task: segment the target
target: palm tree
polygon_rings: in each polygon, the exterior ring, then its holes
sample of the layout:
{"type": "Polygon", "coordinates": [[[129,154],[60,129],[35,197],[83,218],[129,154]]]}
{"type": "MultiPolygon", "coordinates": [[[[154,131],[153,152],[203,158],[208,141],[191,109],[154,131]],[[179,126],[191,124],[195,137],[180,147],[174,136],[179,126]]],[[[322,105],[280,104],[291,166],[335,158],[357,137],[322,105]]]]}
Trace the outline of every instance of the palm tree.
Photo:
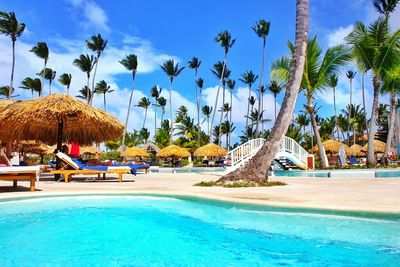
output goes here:
{"type": "Polygon", "coordinates": [[[197,88],[199,89],[198,103],[197,106],[198,124],[197,122],[198,134],[197,145],[200,146],[201,133],[200,120],[200,114],[201,98],[204,82],[205,81],[201,78],[198,78],[196,81],[197,88]]]}
{"type": "MultiPolygon", "coordinates": [[[[227,85],[230,93],[230,103],[229,120],[229,124],[232,125],[232,119],[233,101],[233,92],[236,84],[235,80],[228,79],[227,81],[227,85]]],[[[231,133],[233,132],[229,132],[229,141],[231,144],[231,133]]]]}
{"type": "Polygon", "coordinates": [[[159,106],[158,102],[161,92],[163,90],[156,85],[150,89],[150,93],[151,95],[154,99],[154,105],[153,103],[154,109],[154,121],[155,119],[154,126],[154,135],[156,135],[157,127],[157,107],[159,106]]]}
{"type": "Polygon", "coordinates": [[[276,81],[272,80],[269,84],[267,84],[266,88],[273,94],[274,98],[274,107],[275,121],[277,117],[277,98],[278,94],[282,91],[283,87],[276,81]]]}
{"type": "Polygon", "coordinates": [[[368,146],[367,163],[370,167],[376,165],[376,160],[374,154],[374,147],[373,142],[375,133],[375,129],[379,99],[379,92],[381,85],[381,78],[384,72],[393,68],[400,62],[400,30],[398,30],[392,34],[390,34],[390,30],[387,22],[384,18],[380,17],[379,18],[368,27],[367,27],[362,23],[356,23],[352,31],[346,38],[347,41],[352,47],[353,56],[362,72],[366,72],[371,70],[373,78],[373,100],[371,116],[368,135],[368,146]]]}
{"type": "Polygon", "coordinates": [[[75,96],[82,99],[85,99],[88,104],[89,104],[90,99],[92,98],[92,94],[90,89],[89,87],[85,85],[85,86],[81,87],[83,88],[79,90],[80,95],[75,96]]]}
{"type": "Polygon", "coordinates": [[[97,83],[95,88],[94,93],[99,94],[103,94],[104,109],[105,111],[107,110],[106,105],[106,94],[115,91],[110,89],[110,85],[108,85],[106,81],[102,80],[97,83]]]}
{"type": "MultiPolygon", "coordinates": [[[[263,78],[265,63],[265,59],[266,41],[269,33],[270,27],[270,22],[263,19],[258,20],[252,29],[256,33],[258,37],[262,38],[263,42],[262,55],[262,63],[260,76],[259,83],[259,89],[258,106],[258,110],[262,110],[263,108],[263,96],[261,88],[263,83],[263,78]]],[[[257,121],[256,126],[256,136],[258,136],[259,128],[259,121],[257,121]]],[[[276,120],[276,115],[275,118],[276,120]]]]}
{"type": "Polygon", "coordinates": [[[121,150],[124,151],[125,149],[125,135],[128,124],[128,123],[133,95],[134,89],[134,82],[137,70],[138,63],[137,59],[137,55],[133,54],[130,54],[120,61],[119,62],[127,69],[132,72],[132,88],[129,101],[127,115],[125,123],[124,133],[122,141],[121,150]]]}
{"type": "Polygon", "coordinates": [[[337,140],[340,141],[340,130],[338,124],[337,114],[336,105],[336,89],[338,82],[338,76],[334,74],[329,77],[329,87],[331,87],[333,91],[333,96],[334,110],[335,124],[337,128],[337,140]]]}
{"type": "Polygon", "coordinates": [[[207,123],[208,136],[210,136],[211,132],[210,134],[210,117],[212,113],[213,108],[210,106],[206,105],[202,107],[202,112],[205,117],[206,115],[207,123]]]}
{"type": "Polygon", "coordinates": [[[7,90],[8,92],[7,98],[11,98],[12,92],[14,91],[13,88],[14,73],[15,65],[15,43],[17,39],[21,36],[25,28],[25,24],[23,23],[19,23],[19,22],[16,17],[14,12],[4,12],[0,11],[0,34],[3,34],[10,37],[12,42],[12,51],[13,55],[12,64],[11,76],[9,88],[11,88],[11,90],[7,90]]]}
{"type": "Polygon", "coordinates": [[[147,113],[148,109],[151,105],[151,103],[150,99],[146,97],[142,97],[139,101],[137,105],[136,106],[140,107],[145,109],[145,114],[143,122],[143,124],[142,128],[145,128],[145,125],[147,117],[147,113]]]}
{"type": "Polygon", "coordinates": [[[246,162],[245,166],[234,171],[224,176],[218,180],[219,182],[245,180],[258,183],[268,181],[268,171],[275,156],[280,146],[281,141],[285,134],[289,126],[295,106],[295,105],[302,80],[306,53],[308,30],[308,22],[309,4],[308,0],[296,0],[296,30],[295,43],[293,57],[289,75],[290,78],[285,92],[285,96],[282,103],[282,107],[269,137],[263,146],[252,159],[246,162]]]}
{"type": "Polygon", "coordinates": [[[164,97],[159,97],[157,103],[158,101],[158,105],[162,108],[162,112],[161,116],[160,127],[163,121],[163,117],[165,113],[165,109],[167,101],[164,97]]]}
{"type": "Polygon", "coordinates": [[[9,97],[11,96],[9,95],[13,95],[12,94],[14,90],[12,88],[11,91],[9,86],[1,86],[0,89],[0,96],[3,96],[7,98],[7,99],[11,99],[9,98],[14,97],[14,96],[9,97]]]}
{"type": "MultiPolygon", "coordinates": [[[[93,68],[95,61],[94,56],[92,55],[89,56],[88,54],[85,55],[81,54],[79,58],[74,60],[73,63],[76,66],[83,72],[85,72],[87,76],[87,88],[90,88],[90,78],[90,74],[93,68]]],[[[89,89],[88,93],[87,98],[88,103],[90,103],[90,99],[89,97],[91,94],[90,89],[89,89]]]]}
{"type": "MultiPolygon", "coordinates": [[[[255,75],[252,71],[248,71],[240,75],[243,77],[238,80],[244,83],[248,86],[248,100],[249,102],[250,98],[252,90],[251,88],[252,86],[256,81],[258,77],[258,75],[255,75]]],[[[248,101],[247,105],[246,122],[246,130],[248,126],[249,113],[250,111],[250,104],[248,101]]],[[[249,138],[248,136],[247,141],[249,138]]]]}
{"type": "MultiPolygon", "coordinates": [[[[30,51],[31,53],[32,51],[35,55],[44,60],[44,64],[43,71],[44,69],[45,71],[49,56],[49,50],[46,42],[38,42],[30,51]]],[[[42,88],[44,88],[44,81],[45,77],[46,76],[42,75],[42,88]]],[[[38,96],[41,97],[41,96],[42,95],[38,96]]]]}
{"type": "Polygon", "coordinates": [[[100,34],[96,34],[98,35],[92,35],[91,37],[91,41],[85,40],[86,42],[87,48],[91,50],[96,53],[96,56],[94,64],[95,64],[95,67],[92,80],[92,92],[96,91],[95,90],[95,79],[97,71],[98,63],[101,55],[107,46],[108,40],[104,40],[100,34]]]}
{"type": "Polygon", "coordinates": [[[55,71],[50,68],[45,68],[39,73],[36,74],[38,75],[49,81],[49,94],[53,93],[52,92],[51,88],[52,82],[55,79],[56,75],[56,71],[55,71]]]}
{"type": "Polygon", "coordinates": [[[37,78],[31,79],[33,78],[27,77],[21,82],[22,87],[21,85],[20,88],[24,89],[31,90],[32,95],[32,99],[34,96],[34,92],[38,92],[40,96],[41,88],[41,80],[37,78]]]}
{"type": "MultiPolygon", "coordinates": [[[[198,70],[201,64],[201,62],[197,57],[193,57],[189,62],[188,60],[188,67],[194,70],[195,72],[195,95],[196,99],[197,123],[198,121],[197,125],[200,130],[200,95],[198,91],[198,79],[197,74],[198,76],[198,70]]],[[[200,142],[200,135],[198,135],[198,145],[200,142]]]]}
{"type": "Polygon", "coordinates": [[[305,135],[306,131],[306,127],[310,124],[310,120],[307,114],[299,114],[299,115],[295,117],[295,121],[299,127],[303,130],[303,135],[305,135]]]}
{"type": "MultiPolygon", "coordinates": [[[[236,41],[236,39],[232,39],[231,34],[227,31],[226,30],[221,32],[215,37],[215,41],[220,44],[220,46],[224,48],[224,57],[223,64],[221,72],[220,81],[217,91],[214,107],[214,112],[212,116],[211,123],[211,128],[213,127],[214,123],[215,115],[217,111],[217,107],[220,89],[223,84],[224,76],[225,72],[227,55],[228,55],[229,51],[232,47],[236,41]]],[[[209,133],[211,133],[209,141],[211,144],[212,138],[212,132],[209,133]]]]}
{"type": "MultiPolygon", "coordinates": [[[[350,70],[346,72],[346,75],[349,80],[350,85],[349,89],[350,88],[349,94],[350,96],[350,101],[349,103],[351,107],[352,103],[352,82],[356,74],[356,72],[354,72],[351,70],[350,70]]],[[[347,134],[348,132],[348,137],[347,144],[349,147],[350,143],[350,139],[349,135],[350,129],[348,129],[347,134]]],[[[350,122],[350,117],[352,116],[351,112],[351,108],[349,111],[350,111],[348,119],[350,122]]],[[[350,126],[350,123],[349,124],[350,126]]]]}
{"type": "Polygon", "coordinates": [[[71,74],[63,73],[64,74],[60,75],[58,80],[62,85],[66,86],[67,90],[67,94],[69,95],[69,90],[71,83],[72,79],[72,75],[71,74]]]}
{"type": "Polygon", "coordinates": [[[160,67],[168,77],[170,82],[169,100],[170,112],[171,126],[170,141],[170,145],[172,145],[173,125],[173,121],[172,102],[172,90],[173,90],[172,86],[174,78],[178,76],[182,71],[185,67],[179,68],[179,63],[175,63],[173,59],[169,59],[171,60],[166,60],[160,67]]]}
{"type": "Polygon", "coordinates": [[[400,0],[374,0],[373,3],[373,4],[375,8],[378,12],[379,13],[385,16],[385,19],[388,20],[391,13],[393,13],[399,1],[400,0]]]}

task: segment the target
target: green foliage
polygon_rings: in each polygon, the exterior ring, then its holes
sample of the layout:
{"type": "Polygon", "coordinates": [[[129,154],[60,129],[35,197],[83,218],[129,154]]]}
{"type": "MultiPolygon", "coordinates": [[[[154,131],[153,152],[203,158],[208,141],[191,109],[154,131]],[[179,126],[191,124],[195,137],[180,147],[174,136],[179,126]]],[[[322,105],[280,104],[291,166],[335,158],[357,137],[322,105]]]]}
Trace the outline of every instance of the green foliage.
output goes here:
{"type": "Polygon", "coordinates": [[[109,151],[111,152],[102,153],[100,156],[100,160],[110,160],[121,161],[121,156],[119,151],[109,151]]]}

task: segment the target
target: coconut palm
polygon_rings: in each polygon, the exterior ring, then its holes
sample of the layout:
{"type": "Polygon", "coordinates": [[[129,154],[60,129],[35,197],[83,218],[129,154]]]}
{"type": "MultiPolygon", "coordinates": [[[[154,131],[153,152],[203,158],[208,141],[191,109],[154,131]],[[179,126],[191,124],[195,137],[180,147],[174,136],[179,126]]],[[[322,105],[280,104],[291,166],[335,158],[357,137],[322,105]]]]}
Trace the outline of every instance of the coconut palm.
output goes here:
{"type": "Polygon", "coordinates": [[[142,129],[143,127],[144,129],[146,121],[147,117],[147,113],[148,109],[151,105],[151,103],[150,99],[146,97],[142,97],[139,101],[137,105],[136,106],[140,107],[145,109],[145,113],[143,123],[142,129]]]}
{"type": "MultiPolygon", "coordinates": [[[[196,99],[197,123],[199,130],[200,128],[200,95],[198,91],[198,79],[197,74],[198,76],[198,70],[201,64],[201,62],[197,57],[193,57],[189,62],[188,60],[188,67],[194,70],[195,72],[195,95],[196,99]]],[[[198,145],[200,142],[200,135],[198,135],[198,145]]]]}
{"type": "Polygon", "coordinates": [[[400,0],[374,0],[373,3],[373,4],[375,8],[378,12],[379,13],[385,16],[385,17],[387,21],[391,13],[393,13],[399,1],[400,0]]]}
{"type": "Polygon", "coordinates": [[[200,146],[201,133],[200,120],[200,113],[201,99],[204,82],[205,81],[201,78],[199,78],[196,80],[196,84],[199,90],[197,111],[198,119],[197,127],[198,129],[198,134],[197,145],[200,146]]]}
{"type": "Polygon", "coordinates": [[[13,96],[10,97],[10,94],[11,96],[14,90],[12,89],[11,91],[9,86],[1,86],[0,89],[0,96],[4,96],[6,98],[10,99],[11,97],[15,97],[13,96]]]}
{"type": "Polygon", "coordinates": [[[302,129],[303,133],[304,136],[306,132],[306,127],[310,124],[310,120],[307,114],[300,114],[296,116],[295,119],[296,124],[302,129]]]}
{"type": "Polygon", "coordinates": [[[12,88],[12,90],[7,90],[8,92],[7,98],[11,98],[11,96],[14,90],[13,89],[14,72],[15,66],[15,43],[17,39],[21,36],[24,31],[25,27],[25,23],[19,23],[19,22],[16,17],[14,12],[4,12],[0,11],[0,34],[3,34],[10,37],[12,42],[12,52],[13,56],[12,61],[12,66],[10,83],[9,88],[12,88]]]}
{"type": "MultiPolygon", "coordinates": [[[[225,73],[227,54],[228,55],[229,51],[232,47],[236,41],[236,39],[232,39],[231,34],[227,31],[226,30],[221,32],[215,37],[215,41],[220,44],[221,47],[224,48],[224,58],[221,71],[220,82],[218,87],[217,90],[214,107],[214,112],[212,116],[211,123],[211,128],[213,127],[214,123],[215,115],[217,111],[217,107],[219,96],[220,89],[223,84],[224,77],[225,73]]],[[[212,131],[210,136],[209,134],[210,139],[209,140],[211,144],[212,138],[212,131]]]]}
{"type": "Polygon", "coordinates": [[[107,46],[108,40],[103,39],[101,35],[97,34],[98,35],[92,35],[90,41],[86,40],[85,39],[87,47],[87,48],[96,53],[96,56],[94,64],[95,64],[95,67],[92,80],[92,92],[96,91],[95,90],[95,79],[97,71],[98,65],[99,60],[101,55],[107,46]]]}
{"type": "MultiPolygon", "coordinates": [[[[94,57],[95,56],[86,54],[87,55],[81,54],[77,60],[76,58],[73,62],[73,64],[81,70],[81,71],[86,73],[87,77],[87,88],[90,88],[90,75],[94,65],[95,61],[94,57]]],[[[90,91],[89,93],[90,89],[88,92],[87,99],[88,103],[90,103],[90,96],[92,95],[90,91]]]]}
{"type": "MultiPolygon", "coordinates": [[[[270,29],[270,22],[263,19],[258,20],[252,29],[256,33],[258,37],[262,38],[263,42],[262,55],[262,63],[258,89],[259,93],[258,102],[258,110],[262,110],[263,104],[263,96],[261,88],[263,83],[263,78],[265,63],[265,58],[266,42],[270,29]]],[[[258,136],[259,128],[259,121],[257,121],[256,126],[256,136],[258,136]]]]}
{"type": "Polygon", "coordinates": [[[90,88],[86,85],[82,87],[79,91],[80,94],[75,96],[82,99],[85,99],[88,104],[91,98],[92,98],[92,94],[90,88]]]}
{"type": "MultiPolygon", "coordinates": [[[[32,51],[35,55],[44,60],[44,65],[43,70],[47,69],[46,68],[49,56],[49,50],[46,42],[38,42],[30,51],[31,53],[32,51]]],[[[44,88],[44,81],[45,77],[46,76],[42,75],[42,88],[44,88]]],[[[41,97],[41,96],[42,95],[38,96],[41,97]]]]}
{"type": "MultiPolygon", "coordinates": [[[[350,98],[349,103],[351,107],[352,103],[352,82],[356,74],[356,72],[354,72],[351,70],[350,70],[346,72],[346,75],[349,80],[350,87],[348,88],[350,89],[349,92],[350,98]]],[[[350,145],[350,141],[349,134],[350,130],[349,128],[347,132],[348,134],[348,141],[347,139],[348,146],[350,145]]],[[[352,116],[351,112],[352,110],[350,108],[349,112],[350,111],[348,119],[350,121],[351,116],[352,116]]],[[[349,124],[350,126],[350,123],[349,124]]]]}
{"type": "Polygon", "coordinates": [[[170,82],[169,99],[170,114],[171,126],[170,141],[170,145],[172,145],[173,125],[173,121],[172,102],[172,94],[173,86],[172,88],[174,78],[178,76],[182,71],[185,67],[179,67],[179,63],[174,64],[176,62],[172,59],[168,60],[166,60],[160,67],[168,77],[170,82]]]}
{"type": "Polygon", "coordinates": [[[58,80],[62,85],[66,86],[67,90],[67,94],[69,95],[69,90],[71,83],[72,79],[72,75],[71,74],[63,73],[64,74],[60,75],[58,80]]]}
{"type": "Polygon", "coordinates": [[[210,117],[212,113],[213,108],[210,106],[206,105],[202,107],[202,112],[205,117],[206,115],[207,123],[207,127],[208,135],[209,137],[211,133],[210,132],[210,117]]]}
{"type": "Polygon", "coordinates": [[[38,78],[34,78],[26,77],[21,83],[22,86],[19,87],[23,89],[31,90],[32,95],[32,99],[34,96],[34,92],[37,92],[40,96],[41,92],[40,94],[42,88],[41,85],[41,80],[38,78]]]}
{"type": "Polygon", "coordinates": [[[108,85],[106,81],[102,80],[97,83],[95,88],[94,93],[98,94],[102,94],[103,96],[104,108],[105,112],[107,110],[106,99],[106,94],[113,92],[115,90],[110,89],[110,85],[108,85]]]}
{"type": "MultiPolygon", "coordinates": [[[[248,101],[250,100],[252,90],[252,86],[256,81],[258,77],[258,75],[255,75],[252,71],[248,71],[242,74],[241,75],[242,78],[239,78],[239,80],[248,86],[248,101]]],[[[248,102],[247,104],[246,123],[246,130],[248,126],[249,113],[250,111],[250,103],[248,102]]],[[[248,136],[247,141],[249,138],[248,136]]]]}
{"type": "Polygon", "coordinates": [[[396,65],[400,64],[400,30],[395,31],[392,35],[390,32],[389,26],[384,18],[380,17],[368,27],[360,22],[356,23],[351,33],[346,38],[347,41],[352,47],[353,56],[362,72],[371,71],[373,78],[373,100],[371,116],[368,135],[368,143],[367,164],[370,166],[374,166],[376,162],[373,143],[375,132],[375,128],[377,117],[377,112],[379,100],[379,92],[381,85],[381,77],[385,71],[395,68],[396,65]]]}
{"type": "Polygon", "coordinates": [[[127,115],[125,123],[124,133],[121,148],[120,150],[124,151],[125,149],[125,135],[128,124],[131,106],[134,90],[134,83],[137,70],[138,63],[137,59],[137,55],[133,54],[130,54],[120,61],[119,62],[128,70],[132,72],[132,88],[129,101],[127,115]]]}
{"type": "Polygon", "coordinates": [[[154,133],[156,136],[157,126],[157,107],[159,106],[158,102],[161,92],[163,90],[156,85],[150,89],[150,93],[151,95],[154,99],[154,105],[153,103],[154,109],[154,121],[155,119],[154,126],[154,133]]]}
{"type": "Polygon", "coordinates": [[[267,84],[266,88],[273,94],[274,98],[274,107],[275,121],[277,117],[277,98],[278,94],[282,91],[283,87],[276,81],[272,80],[269,84],[267,84]]]}
{"type": "MultiPolygon", "coordinates": [[[[229,119],[229,123],[231,126],[232,122],[232,118],[233,100],[233,92],[236,84],[235,80],[228,79],[226,83],[230,93],[230,104],[229,119]]],[[[231,132],[229,132],[229,139],[231,143],[231,132]]]]}
{"type": "Polygon", "coordinates": [[[301,85],[304,68],[306,53],[308,30],[308,24],[309,4],[308,0],[296,0],[296,26],[295,43],[292,63],[289,74],[290,78],[287,85],[281,109],[270,135],[262,147],[253,158],[246,162],[244,166],[224,176],[218,180],[219,182],[245,180],[258,183],[268,181],[268,171],[275,156],[280,146],[281,141],[285,134],[289,126],[295,106],[299,90],[301,85]]]}
{"type": "Polygon", "coordinates": [[[158,100],[158,105],[161,107],[162,111],[160,124],[160,128],[163,122],[163,117],[166,111],[166,107],[165,109],[167,102],[166,98],[162,97],[161,96],[158,100]]]}
{"type": "Polygon", "coordinates": [[[329,77],[329,87],[332,88],[333,92],[333,98],[334,110],[335,124],[337,128],[337,140],[340,141],[340,132],[338,124],[337,114],[336,105],[336,89],[338,82],[338,76],[334,74],[329,77]]]}
{"type": "Polygon", "coordinates": [[[45,79],[49,81],[49,94],[53,93],[52,92],[51,87],[52,83],[56,76],[56,71],[55,71],[50,68],[45,68],[39,73],[36,74],[38,75],[45,79]]]}

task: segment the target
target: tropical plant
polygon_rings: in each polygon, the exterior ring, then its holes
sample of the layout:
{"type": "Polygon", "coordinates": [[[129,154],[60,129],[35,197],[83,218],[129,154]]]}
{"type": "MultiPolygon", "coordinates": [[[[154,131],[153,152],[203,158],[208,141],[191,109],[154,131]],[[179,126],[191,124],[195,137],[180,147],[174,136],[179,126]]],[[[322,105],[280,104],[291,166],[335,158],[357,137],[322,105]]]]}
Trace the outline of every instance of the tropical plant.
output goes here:
{"type": "Polygon", "coordinates": [[[310,122],[309,115],[308,117],[306,113],[302,114],[300,114],[295,117],[295,121],[298,126],[302,129],[303,133],[303,136],[306,132],[306,127],[309,126],[310,122]]]}
{"type": "MultiPolygon", "coordinates": [[[[269,34],[270,28],[270,22],[263,19],[258,20],[252,29],[256,33],[258,37],[262,38],[263,42],[262,51],[262,60],[261,71],[260,75],[258,91],[259,91],[258,102],[258,110],[262,110],[263,108],[263,95],[262,93],[263,79],[265,64],[265,59],[266,41],[269,34]]],[[[258,136],[259,130],[259,121],[257,121],[256,126],[256,136],[258,136]]],[[[276,120],[276,115],[275,118],[276,120]]]]}
{"type": "Polygon", "coordinates": [[[266,88],[273,94],[274,98],[274,107],[275,121],[277,117],[277,98],[278,94],[282,91],[283,88],[277,81],[273,80],[268,84],[267,84],[266,88]]]}
{"type": "Polygon", "coordinates": [[[37,78],[34,78],[26,77],[21,83],[22,86],[20,88],[24,89],[31,90],[32,95],[32,99],[34,96],[34,92],[36,92],[40,95],[41,94],[40,92],[42,89],[41,84],[41,80],[37,78]]]}
{"type": "Polygon", "coordinates": [[[11,96],[14,91],[14,89],[10,89],[10,87],[8,86],[1,86],[0,89],[0,95],[5,97],[6,98],[10,99],[12,97],[14,96],[11,96]]]}
{"type": "Polygon", "coordinates": [[[235,128],[232,123],[229,122],[229,120],[225,120],[222,124],[221,129],[222,135],[225,135],[226,139],[226,147],[229,151],[230,147],[230,138],[229,140],[230,133],[232,133],[235,129],[235,128]]]}
{"type": "Polygon", "coordinates": [[[329,77],[329,87],[332,88],[333,94],[334,113],[335,120],[335,124],[337,128],[337,140],[340,141],[340,132],[338,124],[337,114],[336,105],[336,89],[338,82],[338,76],[334,74],[329,77]]]}
{"type": "Polygon", "coordinates": [[[52,94],[51,86],[54,79],[55,79],[56,75],[56,71],[55,71],[50,68],[45,68],[39,73],[36,74],[38,75],[49,81],[49,94],[52,94]]]}
{"type": "Polygon", "coordinates": [[[89,89],[87,92],[87,102],[90,103],[90,97],[88,96],[91,96],[90,83],[90,75],[94,65],[95,61],[94,57],[95,56],[86,54],[86,55],[81,54],[77,60],[76,58],[73,62],[73,64],[81,70],[81,71],[86,73],[87,79],[87,85],[86,85],[89,89]]]}
{"type": "MultiPolygon", "coordinates": [[[[235,80],[228,79],[226,83],[230,93],[230,104],[229,119],[229,123],[230,125],[232,124],[232,120],[233,102],[233,92],[236,84],[235,80]]],[[[229,140],[231,143],[231,133],[233,132],[229,132],[229,140]]]]}
{"type": "Polygon", "coordinates": [[[139,135],[143,143],[143,144],[147,143],[148,140],[150,136],[150,133],[147,128],[142,128],[139,133],[139,135]]]}
{"type": "MultiPolygon", "coordinates": [[[[356,72],[350,70],[346,72],[346,75],[349,80],[350,87],[348,88],[350,89],[349,92],[350,97],[349,100],[349,104],[351,107],[352,103],[352,82],[355,77],[356,73],[356,72]]],[[[350,111],[348,119],[350,122],[351,115],[352,117],[351,110],[352,112],[351,108],[349,111],[350,111]]],[[[348,147],[350,144],[350,139],[348,134],[348,141],[347,139],[348,147]]],[[[349,135],[350,130],[349,128],[347,132],[349,135]]],[[[350,123],[349,124],[350,126],[350,123]]]]}
{"type": "Polygon", "coordinates": [[[98,65],[99,60],[101,55],[107,46],[108,40],[104,40],[100,34],[96,34],[98,35],[92,35],[90,41],[86,40],[85,39],[87,47],[87,48],[96,53],[96,56],[94,64],[95,64],[95,67],[92,80],[92,92],[96,91],[95,90],[95,79],[97,71],[98,65]]]}
{"type": "Polygon", "coordinates": [[[58,80],[62,85],[66,86],[67,90],[67,94],[69,95],[69,90],[72,80],[72,76],[71,74],[63,73],[64,74],[60,75],[58,80]]]}
{"type": "Polygon", "coordinates": [[[130,96],[129,101],[127,114],[125,124],[124,133],[122,141],[122,145],[120,150],[124,151],[125,149],[124,140],[125,142],[125,135],[128,124],[131,106],[134,90],[134,83],[137,70],[138,63],[137,59],[137,55],[133,54],[128,54],[130,55],[126,55],[126,57],[120,61],[119,61],[127,70],[131,71],[132,75],[132,87],[130,96]]]}
{"type": "Polygon", "coordinates": [[[95,88],[94,93],[98,94],[102,94],[103,96],[104,109],[105,111],[107,110],[106,95],[107,94],[112,92],[115,90],[110,89],[110,85],[108,85],[106,81],[102,80],[97,83],[95,88]]]}
{"type": "MultiPolygon", "coordinates": [[[[31,53],[32,51],[35,55],[44,60],[44,64],[43,71],[44,69],[45,71],[49,56],[49,50],[46,42],[38,42],[30,51],[31,53]]],[[[41,75],[42,79],[42,88],[44,88],[44,82],[45,76],[43,75],[41,75]]],[[[41,97],[41,95],[38,96],[41,97]]]]}
{"type": "MultiPolygon", "coordinates": [[[[15,43],[17,39],[21,36],[24,31],[25,27],[25,23],[19,23],[19,22],[16,17],[14,12],[4,12],[0,11],[0,34],[3,34],[10,37],[12,42],[12,52],[13,56],[12,61],[12,66],[10,83],[9,88],[14,88],[13,85],[14,76],[15,62],[15,43]]],[[[7,90],[9,94],[6,98],[11,98],[11,96],[14,90],[7,90]]]]}
{"type": "Polygon", "coordinates": [[[146,122],[148,109],[151,105],[151,103],[150,99],[146,97],[142,97],[139,101],[137,105],[135,105],[141,108],[145,109],[145,113],[144,117],[143,124],[142,128],[145,128],[145,124],[146,122]]]}
{"type": "Polygon", "coordinates": [[[160,124],[164,121],[163,118],[163,117],[165,113],[165,109],[167,101],[164,97],[159,97],[157,102],[160,107],[161,107],[162,111],[161,117],[160,124]]]}
{"type": "Polygon", "coordinates": [[[388,20],[391,13],[393,13],[399,1],[400,0],[374,0],[373,3],[373,4],[375,8],[378,12],[379,13],[385,16],[386,20],[388,20]]]}
{"type": "Polygon", "coordinates": [[[202,107],[202,112],[205,117],[206,115],[207,125],[208,135],[209,137],[211,133],[210,132],[211,128],[210,130],[210,117],[212,113],[213,108],[210,106],[206,105],[202,107]]]}
{"type": "Polygon", "coordinates": [[[91,98],[92,98],[92,94],[90,88],[85,85],[85,86],[82,87],[79,91],[80,94],[75,96],[82,99],[85,99],[88,104],[91,98]]]}
{"type": "Polygon", "coordinates": [[[154,99],[154,104],[153,102],[154,110],[154,129],[154,135],[156,134],[157,128],[157,107],[159,106],[158,102],[161,92],[163,90],[156,85],[150,89],[150,93],[151,95],[154,99]]]}
{"type": "Polygon", "coordinates": [[[179,67],[179,63],[174,64],[176,63],[173,59],[169,59],[164,62],[163,65],[160,66],[161,68],[168,77],[170,82],[169,99],[170,114],[171,126],[170,141],[170,145],[172,145],[172,137],[174,128],[173,125],[173,121],[172,100],[172,94],[173,86],[172,88],[174,78],[178,76],[182,71],[185,67],[179,67]]]}
{"type": "MultiPolygon", "coordinates": [[[[193,57],[189,62],[188,60],[188,67],[194,70],[195,72],[195,91],[196,103],[197,119],[197,123],[199,129],[200,127],[200,98],[201,98],[198,88],[198,70],[201,64],[201,62],[197,57],[193,57]]],[[[200,135],[197,137],[200,138],[200,135]]],[[[203,81],[200,82],[203,83],[203,81]]],[[[198,142],[199,144],[199,139],[198,142]]]]}
{"type": "Polygon", "coordinates": [[[376,161],[374,153],[374,147],[373,143],[375,132],[375,128],[377,117],[377,112],[379,100],[379,92],[381,85],[381,79],[384,72],[394,68],[400,63],[400,29],[391,34],[387,21],[384,18],[380,17],[368,27],[360,22],[356,23],[351,33],[346,38],[347,41],[352,47],[353,56],[357,62],[358,67],[364,72],[371,71],[373,78],[373,100],[370,124],[368,134],[368,142],[367,165],[372,166],[376,165],[376,161]]]}
{"type": "MultiPolygon", "coordinates": [[[[252,86],[256,81],[258,77],[258,75],[255,75],[252,71],[248,71],[240,75],[243,77],[238,80],[240,81],[248,86],[248,101],[250,101],[251,94],[252,90],[252,86]]],[[[245,127],[247,128],[249,124],[248,121],[250,109],[250,102],[248,102],[247,105],[246,121],[246,125],[245,127]]],[[[251,136],[248,136],[247,140],[249,140],[249,137],[251,136]]]]}

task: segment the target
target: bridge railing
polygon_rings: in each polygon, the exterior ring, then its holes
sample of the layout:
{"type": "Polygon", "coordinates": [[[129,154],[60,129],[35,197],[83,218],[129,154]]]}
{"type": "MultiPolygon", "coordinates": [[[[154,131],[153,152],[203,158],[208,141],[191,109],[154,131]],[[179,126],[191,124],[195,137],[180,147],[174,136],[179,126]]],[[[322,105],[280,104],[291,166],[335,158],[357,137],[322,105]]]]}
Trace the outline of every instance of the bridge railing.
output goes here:
{"type": "Polygon", "coordinates": [[[287,152],[293,155],[297,158],[304,164],[308,163],[307,162],[307,160],[308,152],[302,147],[293,139],[285,136],[282,142],[278,151],[279,152],[283,151],[286,152],[287,152]]]}

